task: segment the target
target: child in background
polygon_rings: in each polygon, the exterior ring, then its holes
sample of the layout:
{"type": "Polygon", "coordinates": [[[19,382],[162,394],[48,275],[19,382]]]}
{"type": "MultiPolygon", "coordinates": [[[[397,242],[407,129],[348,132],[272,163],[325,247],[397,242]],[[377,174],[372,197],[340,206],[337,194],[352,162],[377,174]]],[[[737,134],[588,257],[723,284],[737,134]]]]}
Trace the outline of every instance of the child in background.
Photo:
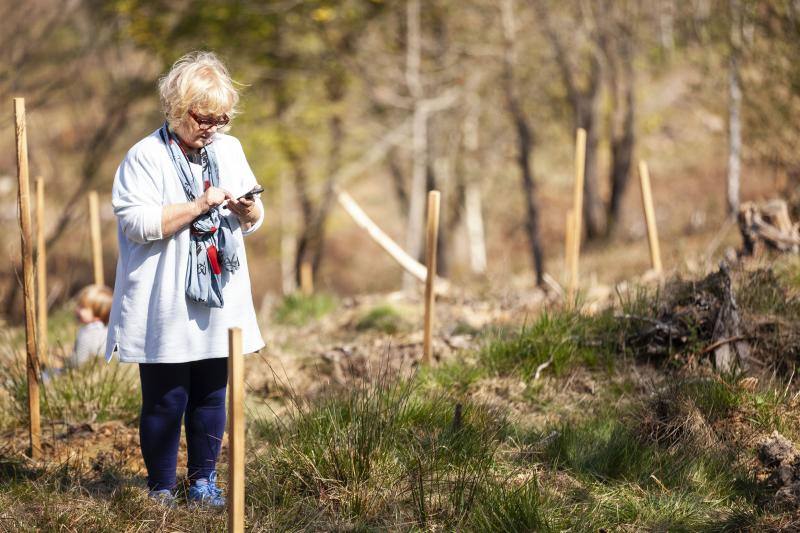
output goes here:
{"type": "Polygon", "coordinates": [[[82,289],[77,297],[76,314],[77,318],[82,325],[78,331],[73,352],[65,362],[65,368],[77,368],[93,358],[98,356],[102,357],[105,351],[108,321],[113,298],[111,289],[102,285],[89,285],[82,289]]]}

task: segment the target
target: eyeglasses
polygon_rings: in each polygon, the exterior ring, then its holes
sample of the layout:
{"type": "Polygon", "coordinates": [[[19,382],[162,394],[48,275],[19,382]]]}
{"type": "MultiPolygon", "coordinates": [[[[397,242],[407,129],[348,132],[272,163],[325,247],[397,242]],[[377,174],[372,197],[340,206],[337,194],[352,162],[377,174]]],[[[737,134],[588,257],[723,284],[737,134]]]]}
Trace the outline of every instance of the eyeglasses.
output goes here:
{"type": "Polygon", "coordinates": [[[220,127],[224,127],[231,121],[227,114],[223,114],[220,118],[209,117],[198,115],[189,109],[188,113],[197,123],[201,130],[206,130],[211,128],[215,126],[220,127]]]}

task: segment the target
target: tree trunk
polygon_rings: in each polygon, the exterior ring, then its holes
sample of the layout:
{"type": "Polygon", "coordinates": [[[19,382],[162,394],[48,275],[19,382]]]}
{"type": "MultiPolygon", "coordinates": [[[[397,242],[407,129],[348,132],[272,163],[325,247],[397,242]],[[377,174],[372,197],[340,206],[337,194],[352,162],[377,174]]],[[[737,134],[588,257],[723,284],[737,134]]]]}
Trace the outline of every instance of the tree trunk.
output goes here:
{"type": "Polygon", "coordinates": [[[289,198],[289,190],[285,175],[281,174],[280,178],[279,189],[280,198],[279,215],[280,233],[281,237],[280,246],[281,260],[282,292],[285,297],[294,292],[297,288],[295,276],[294,261],[296,256],[295,241],[293,236],[289,229],[289,218],[288,214],[289,198]]]}
{"type": "Polygon", "coordinates": [[[630,30],[625,24],[612,26],[613,35],[603,38],[601,45],[607,60],[612,107],[611,142],[611,164],[610,177],[611,191],[607,214],[606,235],[610,236],[615,230],[620,217],[621,205],[629,180],[635,142],[635,83],[630,30]]]}
{"type": "MultiPolygon", "coordinates": [[[[421,55],[420,0],[407,0],[407,30],[406,81],[409,91],[414,101],[412,135],[412,179],[409,198],[409,209],[406,233],[406,252],[417,259],[422,251],[423,237],[422,233],[425,210],[425,185],[428,154],[427,145],[428,138],[427,131],[428,112],[422,101],[423,97],[420,70],[421,55]]],[[[403,290],[411,290],[417,282],[408,274],[403,275],[403,290]]]]}
{"type": "Polygon", "coordinates": [[[400,212],[403,216],[407,216],[409,209],[409,200],[405,174],[402,167],[402,164],[399,158],[397,147],[392,147],[387,154],[387,165],[392,183],[394,193],[398,203],[400,212]]]}
{"type": "MultiPolygon", "coordinates": [[[[313,273],[316,278],[324,256],[326,223],[335,199],[334,182],[334,177],[341,166],[341,147],[344,141],[344,131],[340,114],[336,112],[329,120],[329,128],[331,143],[328,159],[326,177],[326,182],[322,198],[313,224],[312,233],[315,239],[312,259],[313,273]]],[[[332,105],[337,106],[344,95],[344,86],[329,94],[332,105]]]]}
{"type": "Polygon", "coordinates": [[[517,134],[517,162],[520,169],[527,218],[525,226],[528,235],[529,249],[534,268],[537,286],[544,286],[544,260],[539,231],[539,211],[536,199],[536,193],[533,175],[531,168],[531,154],[533,143],[533,136],[529,124],[519,103],[515,85],[516,37],[513,0],[503,0],[501,16],[504,39],[504,55],[502,80],[507,109],[517,134]]]}
{"type": "Polygon", "coordinates": [[[465,200],[466,225],[469,245],[470,265],[473,273],[478,274],[482,274],[486,272],[487,266],[487,257],[485,243],[485,233],[482,212],[482,203],[480,187],[477,183],[470,181],[467,186],[465,200]]]}
{"type": "Polygon", "coordinates": [[[458,159],[465,163],[465,170],[463,174],[467,174],[465,186],[465,202],[464,207],[469,248],[470,266],[473,273],[478,274],[484,274],[487,267],[484,226],[482,212],[482,203],[480,183],[480,165],[475,165],[474,159],[478,156],[480,144],[479,128],[480,106],[480,100],[477,90],[472,90],[468,99],[468,112],[463,123],[463,140],[466,156],[458,159]]]}
{"type": "Polygon", "coordinates": [[[587,135],[584,187],[584,202],[583,207],[586,230],[586,236],[588,240],[593,240],[603,235],[601,217],[602,205],[597,188],[598,177],[597,156],[597,150],[599,142],[598,119],[599,90],[594,88],[581,96],[575,107],[579,110],[576,128],[585,128],[587,135]]]}
{"type": "Polygon", "coordinates": [[[729,80],[729,108],[728,133],[729,147],[727,177],[727,206],[729,215],[734,215],[738,213],[740,198],[740,185],[741,151],[742,142],[741,135],[741,118],[740,118],[742,98],[739,67],[738,63],[740,42],[739,34],[740,28],[740,6],[738,0],[731,0],[730,5],[731,24],[730,35],[729,80]]]}
{"type": "Polygon", "coordinates": [[[574,119],[574,127],[586,129],[587,135],[585,170],[583,216],[585,223],[587,239],[595,239],[602,235],[602,207],[597,190],[597,168],[596,161],[598,142],[598,114],[601,71],[601,66],[594,47],[588,51],[589,73],[588,81],[583,89],[579,87],[563,42],[551,23],[548,10],[543,2],[533,2],[537,14],[544,24],[544,28],[553,49],[557,66],[567,93],[567,100],[572,110],[574,119]]]}

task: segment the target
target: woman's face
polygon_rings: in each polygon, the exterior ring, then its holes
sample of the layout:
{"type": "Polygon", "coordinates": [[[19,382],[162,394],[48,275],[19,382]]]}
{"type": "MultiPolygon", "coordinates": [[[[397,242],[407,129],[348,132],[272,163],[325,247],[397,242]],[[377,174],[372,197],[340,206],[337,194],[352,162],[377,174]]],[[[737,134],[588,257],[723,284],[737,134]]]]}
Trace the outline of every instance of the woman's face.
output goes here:
{"type": "Polygon", "coordinates": [[[192,149],[199,149],[211,143],[214,135],[220,127],[224,126],[228,121],[227,115],[218,116],[204,115],[190,110],[175,131],[185,145],[192,149]]]}

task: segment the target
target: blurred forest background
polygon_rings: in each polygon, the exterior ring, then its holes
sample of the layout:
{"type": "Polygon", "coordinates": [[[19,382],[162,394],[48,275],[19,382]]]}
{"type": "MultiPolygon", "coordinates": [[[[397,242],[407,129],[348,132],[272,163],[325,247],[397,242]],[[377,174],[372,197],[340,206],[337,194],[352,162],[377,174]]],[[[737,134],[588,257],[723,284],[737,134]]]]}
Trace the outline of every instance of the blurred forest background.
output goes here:
{"type": "Polygon", "coordinates": [[[639,158],[649,162],[666,266],[673,269],[711,252],[708,246],[740,201],[784,196],[798,209],[800,92],[800,1],[657,0],[649,3],[626,0],[271,0],[108,0],[1,0],[0,13],[6,28],[0,40],[0,211],[6,225],[0,243],[7,259],[0,270],[0,313],[10,318],[22,313],[12,97],[26,97],[31,175],[46,179],[50,304],[61,302],[92,280],[86,193],[93,188],[101,193],[106,279],[113,283],[117,232],[108,200],[115,169],[129,147],[161,125],[155,81],[184,53],[201,48],[219,53],[241,85],[242,106],[230,132],[241,140],[255,174],[265,187],[266,225],[247,242],[257,306],[264,295],[290,290],[302,260],[313,263],[316,287],[340,294],[395,290],[401,286],[402,270],[336,205],[336,187],[349,192],[374,220],[413,255],[422,256],[425,189],[443,191],[439,273],[460,283],[506,290],[540,284],[546,271],[561,282],[565,213],[571,202],[575,127],[588,130],[585,215],[586,261],[581,265],[585,276],[608,284],[645,271],[649,264],[636,168],[639,158]]]}

